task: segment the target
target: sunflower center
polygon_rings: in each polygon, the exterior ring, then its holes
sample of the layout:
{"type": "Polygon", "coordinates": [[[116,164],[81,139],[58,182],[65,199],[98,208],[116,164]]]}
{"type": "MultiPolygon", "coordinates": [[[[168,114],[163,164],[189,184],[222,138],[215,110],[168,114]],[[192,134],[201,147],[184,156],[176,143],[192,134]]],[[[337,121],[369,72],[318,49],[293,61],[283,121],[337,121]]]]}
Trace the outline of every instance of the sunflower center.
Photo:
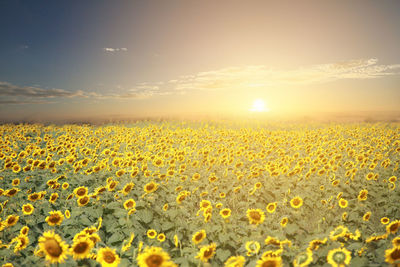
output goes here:
{"type": "Polygon", "coordinates": [[[85,241],[83,242],[81,242],[74,247],[74,252],[80,254],[85,252],[89,246],[87,242],[85,241]]]}
{"type": "Polygon", "coordinates": [[[337,263],[343,263],[346,258],[346,255],[342,252],[336,252],[333,256],[333,260],[337,263]]]}
{"type": "Polygon", "coordinates": [[[163,262],[163,258],[159,255],[150,255],[146,260],[146,262],[147,266],[152,267],[156,267],[161,266],[163,262]]]}
{"type": "Polygon", "coordinates": [[[32,210],[30,206],[25,206],[24,209],[25,212],[30,212],[32,210]]]}
{"type": "Polygon", "coordinates": [[[265,261],[262,265],[262,267],[275,267],[277,266],[276,261],[272,260],[269,260],[265,261]]]}
{"type": "Polygon", "coordinates": [[[59,257],[62,253],[62,249],[57,241],[53,239],[49,239],[45,241],[45,249],[50,256],[55,257],[59,257]]]}
{"type": "Polygon", "coordinates": [[[198,234],[197,236],[196,234],[195,240],[198,241],[202,239],[203,235],[204,234],[198,234]]]}
{"type": "Polygon", "coordinates": [[[129,208],[133,207],[133,203],[134,202],[130,201],[125,205],[129,208]]]}
{"type": "Polygon", "coordinates": [[[89,197],[84,197],[80,199],[79,202],[84,205],[85,204],[87,203],[89,199],[87,198],[89,197]]]}
{"type": "Polygon", "coordinates": [[[268,208],[268,210],[273,211],[274,210],[274,206],[272,205],[271,204],[268,208]]]}
{"type": "Polygon", "coordinates": [[[55,223],[59,222],[60,218],[58,215],[54,215],[50,217],[49,220],[51,223],[55,223]]]}
{"type": "Polygon", "coordinates": [[[111,252],[108,251],[104,253],[104,261],[106,261],[108,263],[113,263],[115,260],[116,259],[114,254],[111,252]]]}
{"type": "Polygon", "coordinates": [[[147,190],[150,191],[154,188],[154,185],[152,184],[147,186],[147,190]]]}
{"type": "Polygon", "coordinates": [[[9,192],[10,195],[14,195],[16,192],[16,190],[15,189],[11,189],[9,192]]]}
{"type": "Polygon", "coordinates": [[[86,194],[86,190],[81,188],[82,189],[77,190],[77,194],[78,196],[82,196],[86,194]]]}
{"type": "Polygon", "coordinates": [[[400,259],[400,249],[398,248],[396,248],[391,254],[391,258],[395,261],[400,259]]]}
{"type": "Polygon", "coordinates": [[[207,258],[211,256],[213,252],[213,250],[214,249],[210,248],[206,250],[203,255],[206,259],[207,258]]]}
{"type": "Polygon", "coordinates": [[[7,220],[7,224],[11,225],[12,224],[14,223],[16,219],[14,218],[16,217],[11,217],[7,220]]]}
{"type": "Polygon", "coordinates": [[[300,204],[300,200],[298,199],[294,199],[293,202],[294,205],[297,206],[300,204]]]}
{"type": "Polygon", "coordinates": [[[127,192],[129,192],[132,188],[132,186],[127,186],[124,191],[127,192]]]}
{"type": "Polygon", "coordinates": [[[399,227],[399,223],[395,223],[390,226],[390,231],[392,232],[396,232],[399,227]]]}
{"type": "Polygon", "coordinates": [[[258,220],[262,219],[261,218],[261,216],[258,212],[254,212],[254,211],[250,213],[250,215],[253,219],[258,220]]]}

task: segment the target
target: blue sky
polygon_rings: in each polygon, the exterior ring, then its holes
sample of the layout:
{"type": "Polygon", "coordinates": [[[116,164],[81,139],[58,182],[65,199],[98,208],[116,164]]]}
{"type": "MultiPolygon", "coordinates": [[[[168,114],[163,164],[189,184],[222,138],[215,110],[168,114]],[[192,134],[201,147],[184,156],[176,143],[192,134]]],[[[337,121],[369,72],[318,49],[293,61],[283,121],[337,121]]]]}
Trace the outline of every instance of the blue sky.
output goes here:
{"type": "Polygon", "coordinates": [[[264,99],[272,113],[304,113],[350,111],[399,111],[397,104],[400,99],[399,85],[400,39],[400,1],[308,1],[302,2],[282,1],[14,1],[0,1],[0,100],[0,119],[11,118],[17,120],[41,118],[53,119],[104,116],[160,116],[186,113],[201,114],[237,114],[249,110],[254,99],[264,99]]]}

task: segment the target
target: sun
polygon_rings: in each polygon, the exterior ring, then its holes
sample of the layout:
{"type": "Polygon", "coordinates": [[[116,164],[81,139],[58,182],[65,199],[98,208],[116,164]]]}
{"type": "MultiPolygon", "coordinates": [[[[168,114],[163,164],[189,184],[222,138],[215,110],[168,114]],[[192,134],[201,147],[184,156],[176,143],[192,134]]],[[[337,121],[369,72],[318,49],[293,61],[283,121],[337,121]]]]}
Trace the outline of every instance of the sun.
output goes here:
{"type": "Polygon", "coordinates": [[[255,100],[254,101],[252,107],[250,110],[250,111],[255,112],[268,112],[269,110],[266,106],[265,102],[261,99],[257,99],[255,100]]]}

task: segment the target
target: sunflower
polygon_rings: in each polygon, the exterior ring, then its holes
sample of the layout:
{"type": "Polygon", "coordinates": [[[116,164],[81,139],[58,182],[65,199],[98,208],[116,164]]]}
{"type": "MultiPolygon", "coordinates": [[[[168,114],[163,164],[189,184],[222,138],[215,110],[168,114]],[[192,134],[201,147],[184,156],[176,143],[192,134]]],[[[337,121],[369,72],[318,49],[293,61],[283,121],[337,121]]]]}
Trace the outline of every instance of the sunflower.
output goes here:
{"type": "Polygon", "coordinates": [[[257,254],[258,253],[260,249],[260,245],[259,242],[255,241],[247,241],[245,245],[245,247],[247,251],[247,255],[250,256],[253,254],[257,254]]]}
{"type": "Polygon", "coordinates": [[[58,198],[59,197],[58,193],[52,193],[49,200],[50,203],[55,203],[55,202],[58,198]]]}
{"type": "Polygon", "coordinates": [[[332,265],[330,266],[337,267],[341,267],[345,265],[349,265],[351,258],[351,252],[349,251],[345,248],[337,248],[329,251],[327,257],[327,262],[332,265]]]}
{"type": "Polygon", "coordinates": [[[125,170],[121,169],[122,170],[119,170],[115,173],[117,177],[121,177],[124,173],[125,175],[125,170]]]}
{"type": "Polygon", "coordinates": [[[60,225],[62,222],[64,218],[64,216],[62,212],[60,211],[53,211],[49,212],[50,215],[46,217],[46,219],[45,221],[51,226],[60,225]]]}
{"type": "Polygon", "coordinates": [[[282,267],[282,258],[279,256],[271,256],[273,255],[269,256],[262,257],[257,261],[256,266],[257,267],[282,267]]]}
{"type": "Polygon", "coordinates": [[[169,206],[169,205],[167,202],[166,204],[164,204],[162,209],[164,210],[162,211],[167,211],[169,206]]]}
{"type": "Polygon", "coordinates": [[[149,229],[147,232],[147,236],[152,239],[153,239],[157,236],[157,232],[153,229],[149,229]]]}
{"type": "Polygon", "coordinates": [[[27,226],[23,226],[25,227],[22,227],[20,231],[20,235],[27,235],[29,231],[29,227],[27,226]]]}
{"type": "Polygon", "coordinates": [[[79,197],[83,197],[83,196],[87,195],[88,191],[88,188],[83,186],[81,186],[79,187],[74,189],[73,193],[79,198],[79,197]]]}
{"type": "Polygon", "coordinates": [[[20,179],[18,178],[16,178],[12,180],[12,185],[14,186],[18,186],[20,183],[20,179]]]}
{"type": "Polygon", "coordinates": [[[126,210],[129,210],[136,207],[136,203],[133,199],[129,199],[125,201],[123,205],[126,210]]]}
{"type": "Polygon", "coordinates": [[[67,219],[70,218],[71,215],[69,210],[65,210],[64,215],[65,213],[65,216],[67,219]]]}
{"type": "Polygon", "coordinates": [[[288,218],[286,217],[285,217],[281,219],[280,223],[281,227],[286,227],[286,226],[288,222],[288,218]]]}
{"type": "Polygon", "coordinates": [[[340,208],[346,208],[348,205],[348,201],[343,198],[340,198],[339,200],[339,204],[340,208]]]}
{"type": "Polygon", "coordinates": [[[203,210],[209,207],[210,205],[211,207],[211,202],[207,200],[201,200],[200,205],[199,203],[200,209],[201,209],[203,210]]]}
{"type": "Polygon", "coordinates": [[[133,240],[135,236],[135,234],[133,233],[131,233],[129,240],[126,242],[126,240],[123,241],[127,243],[125,243],[121,249],[122,252],[126,252],[131,246],[133,240]]]}
{"type": "Polygon", "coordinates": [[[311,250],[307,250],[306,252],[301,253],[296,256],[293,262],[294,267],[305,267],[309,265],[313,260],[313,255],[311,250]]]}
{"type": "Polygon", "coordinates": [[[348,228],[342,225],[338,225],[334,230],[330,232],[330,236],[329,234],[330,239],[334,241],[339,239],[340,238],[345,236],[348,232],[348,228]]]}
{"type": "Polygon", "coordinates": [[[35,201],[39,199],[40,199],[40,194],[35,192],[36,193],[29,194],[28,196],[28,200],[31,201],[35,201]]]}
{"type": "Polygon", "coordinates": [[[292,200],[291,198],[290,204],[292,207],[297,209],[301,207],[303,204],[303,199],[301,197],[298,196],[294,197],[292,200]]]}
{"type": "Polygon", "coordinates": [[[20,190],[21,189],[16,188],[12,188],[7,190],[2,194],[8,197],[12,197],[16,195],[20,190]]]}
{"type": "Polygon", "coordinates": [[[385,225],[389,223],[390,221],[390,219],[386,217],[382,217],[380,220],[381,223],[385,225]]]}
{"type": "Polygon", "coordinates": [[[87,237],[82,237],[74,241],[70,249],[70,254],[72,254],[74,259],[82,259],[87,258],[94,245],[94,243],[86,236],[87,237]]]}
{"type": "Polygon", "coordinates": [[[390,234],[390,233],[392,234],[396,234],[398,230],[400,227],[400,220],[396,220],[390,223],[390,224],[386,226],[387,233],[390,234]]]}
{"type": "Polygon", "coordinates": [[[78,198],[77,201],[77,202],[80,207],[84,206],[88,204],[90,200],[89,196],[85,195],[83,196],[78,198]]]}
{"type": "Polygon", "coordinates": [[[196,257],[197,258],[198,258],[203,262],[208,262],[209,259],[213,257],[216,251],[216,245],[215,243],[211,243],[210,245],[202,247],[196,257]]]}
{"type": "Polygon", "coordinates": [[[227,267],[243,267],[246,261],[246,259],[242,256],[231,256],[225,261],[224,266],[227,267]]]}
{"type": "Polygon", "coordinates": [[[393,264],[393,266],[399,266],[396,264],[400,263],[400,247],[395,247],[385,250],[385,261],[391,264],[393,264]]]}
{"type": "Polygon", "coordinates": [[[173,238],[174,239],[174,243],[175,247],[178,247],[179,243],[179,239],[177,235],[175,234],[173,238]]]}
{"type": "Polygon", "coordinates": [[[32,205],[28,203],[29,204],[26,204],[22,206],[22,210],[24,215],[31,215],[33,213],[34,209],[33,205],[32,205]]]}
{"type": "Polygon", "coordinates": [[[393,248],[394,247],[400,247],[400,236],[395,237],[392,241],[393,248]]]}
{"type": "Polygon", "coordinates": [[[126,184],[121,191],[124,195],[126,195],[133,189],[134,185],[135,184],[131,182],[131,183],[126,184]]]}
{"type": "Polygon", "coordinates": [[[387,239],[388,235],[387,232],[386,234],[378,235],[374,235],[367,238],[365,242],[367,243],[371,243],[372,242],[381,240],[386,239],[387,239]]]}
{"type": "Polygon", "coordinates": [[[15,215],[9,215],[5,221],[3,222],[5,222],[5,226],[8,227],[14,226],[18,221],[19,220],[19,216],[15,215]]]}
{"type": "Polygon", "coordinates": [[[163,242],[164,242],[166,238],[165,234],[162,233],[158,234],[157,239],[157,240],[162,243],[163,242]]]}
{"type": "Polygon", "coordinates": [[[309,244],[308,249],[312,251],[317,250],[318,250],[320,246],[326,244],[326,243],[328,239],[325,237],[323,240],[319,239],[315,239],[309,242],[309,244]]]}
{"type": "Polygon", "coordinates": [[[347,220],[348,214],[347,212],[343,212],[342,215],[342,220],[345,221],[347,220]]]}
{"type": "Polygon", "coordinates": [[[267,212],[270,213],[274,213],[275,211],[277,206],[277,202],[272,202],[274,203],[269,203],[266,207],[267,212]]]}
{"type": "Polygon", "coordinates": [[[117,267],[120,262],[120,258],[118,254],[115,251],[115,249],[112,249],[108,247],[104,248],[102,248],[98,250],[96,258],[96,261],[100,263],[102,266],[103,267],[117,267]]]}
{"type": "Polygon", "coordinates": [[[43,233],[43,234],[39,239],[39,245],[40,251],[44,253],[46,260],[51,262],[52,263],[60,263],[64,262],[67,257],[68,253],[68,245],[63,241],[62,240],[60,236],[54,233],[54,231],[47,231],[43,233]]]}
{"type": "Polygon", "coordinates": [[[247,211],[247,215],[250,224],[254,224],[256,225],[260,224],[264,221],[265,217],[265,216],[264,212],[260,209],[248,209],[247,211]]]}
{"type": "Polygon", "coordinates": [[[143,252],[139,253],[136,259],[139,267],[173,267],[177,266],[170,260],[170,257],[168,253],[164,251],[161,247],[146,247],[143,252]]]}
{"type": "Polygon", "coordinates": [[[12,243],[17,242],[17,244],[14,248],[14,253],[16,253],[24,249],[28,246],[29,242],[29,238],[25,235],[19,235],[10,242],[12,243]]]}
{"type": "Polygon", "coordinates": [[[68,189],[69,185],[67,182],[64,182],[62,185],[62,189],[64,190],[68,189]]]}
{"type": "Polygon", "coordinates": [[[231,210],[229,208],[225,208],[220,211],[220,215],[225,219],[230,217],[231,215],[231,210]]]}
{"type": "Polygon", "coordinates": [[[371,214],[371,212],[369,211],[367,212],[363,215],[363,220],[365,221],[369,221],[371,214]]]}
{"type": "Polygon", "coordinates": [[[360,191],[358,196],[358,200],[360,201],[364,201],[367,200],[368,192],[368,190],[364,189],[360,191]]]}
{"type": "Polygon", "coordinates": [[[206,234],[205,230],[201,230],[199,231],[194,234],[193,234],[192,238],[192,242],[195,244],[199,244],[200,243],[206,238],[206,234]]]}
{"type": "Polygon", "coordinates": [[[150,181],[152,182],[146,184],[144,187],[144,191],[147,193],[151,193],[157,190],[158,186],[158,184],[153,181],[150,181]]]}

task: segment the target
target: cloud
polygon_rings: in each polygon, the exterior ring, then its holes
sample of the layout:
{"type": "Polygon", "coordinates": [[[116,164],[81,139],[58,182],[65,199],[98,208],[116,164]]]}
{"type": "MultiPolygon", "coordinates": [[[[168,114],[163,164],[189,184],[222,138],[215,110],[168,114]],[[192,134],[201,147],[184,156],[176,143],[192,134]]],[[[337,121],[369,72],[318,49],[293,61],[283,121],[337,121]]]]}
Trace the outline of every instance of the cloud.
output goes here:
{"type": "Polygon", "coordinates": [[[50,99],[82,97],[87,97],[85,93],[81,90],[75,91],[66,91],[68,90],[54,88],[50,89],[46,89],[38,87],[30,86],[20,86],[16,85],[6,82],[0,82],[0,98],[1,96],[0,104],[34,104],[51,103],[50,99]]]}
{"type": "Polygon", "coordinates": [[[125,52],[129,50],[128,49],[123,47],[124,48],[112,48],[106,47],[108,48],[104,48],[102,49],[106,52],[117,52],[121,51],[125,52]]]}
{"type": "Polygon", "coordinates": [[[65,91],[67,90],[52,88],[54,89],[45,89],[37,87],[26,86],[26,87],[19,86],[6,82],[0,82],[0,96],[19,96],[33,98],[47,98],[66,97],[70,98],[84,95],[83,91],[79,90],[80,91],[65,91]]]}
{"type": "Polygon", "coordinates": [[[26,101],[20,100],[0,100],[0,104],[12,104],[16,105],[25,104],[48,104],[53,102],[46,101],[24,100],[26,101]]]}
{"type": "Polygon", "coordinates": [[[154,95],[180,93],[184,93],[195,90],[209,91],[220,90],[227,90],[237,88],[247,90],[255,87],[289,85],[299,85],[325,83],[346,79],[372,79],[399,74],[400,64],[388,65],[377,65],[378,60],[374,58],[369,59],[361,59],[344,61],[333,63],[306,66],[295,69],[291,69],[287,70],[270,68],[264,65],[233,67],[229,67],[217,70],[201,72],[190,75],[185,75],[165,82],[151,83],[145,85],[151,87],[160,84],[163,85],[152,93],[154,95]]]}
{"type": "MultiPolygon", "coordinates": [[[[69,91],[61,89],[47,89],[31,86],[22,87],[6,82],[0,82],[0,97],[6,97],[0,100],[0,104],[48,103],[50,99],[69,98],[75,97],[101,100],[106,99],[126,100],[129,99],[141,99],[159,96],[184,94],[194,91],[208,91],[238,89],[247,90],[258,87],[276,86],[285,85],[301,85],[325,83],[346,79],[356,79],[361,80],[368,79],[372,79],[399,74],[400,64],[384,65],[378,65],[378,60],[374,58],[369,59],[361,59],[344,61],[333,63],[306,66],[295,69],[287,70],[270,68],[264,65],[251,66],[231,67],[224,68],[217,70],[201,72],[194,74],[181,76],[165,81],[140,83],[128,90],[119,90],[123,88],[120,85],[116,92],[102,93],[78,90],[79,91],[69,91]]],[[[108,52],[119,51],[114,48],[105,48],[108,52]]]]}

